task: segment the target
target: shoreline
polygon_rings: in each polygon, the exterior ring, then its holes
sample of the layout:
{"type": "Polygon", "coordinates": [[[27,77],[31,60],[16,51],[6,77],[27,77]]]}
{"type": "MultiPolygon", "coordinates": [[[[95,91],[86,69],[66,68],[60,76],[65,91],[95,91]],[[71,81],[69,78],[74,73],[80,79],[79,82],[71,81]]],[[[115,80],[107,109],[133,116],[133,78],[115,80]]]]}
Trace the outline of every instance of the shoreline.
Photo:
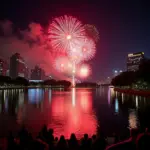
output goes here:
{"type": "Polygon", "coordinates": [[[145,97],[150,97],[150,90],[145,91],[147,90],[142,90],[128,89],[114,88],[115,89],[113,90],[118,92],[127,94],[132,95],[144,96],[145,97]]]}
{"type": "Polygon", "coordinates": [[[41,88],[46,88],[57,89],[61,89],[59,88],[64,89],[74,89],[72,88],[79,89],[95,89],[98,87],[70,87],[56,86],[13,86],[11,87],[0,87],[0,91],[1,90],[9,89],[7,90],[12,89],[30,89],[34,88],[32,89],[41,88]]]}

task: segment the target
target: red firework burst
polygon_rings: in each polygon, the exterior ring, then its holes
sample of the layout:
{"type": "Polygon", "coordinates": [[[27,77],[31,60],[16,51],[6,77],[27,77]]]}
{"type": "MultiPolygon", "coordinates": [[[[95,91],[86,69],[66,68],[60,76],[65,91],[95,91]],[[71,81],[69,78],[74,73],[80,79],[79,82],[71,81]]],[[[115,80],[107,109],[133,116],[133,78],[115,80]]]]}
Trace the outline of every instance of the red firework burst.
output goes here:
{"type": "Polygon", "coordinates": [[[90,39],[86,39],[82,41],[80,41],[80,50],[82,54],[82,60],[89,60],[93,58],[96,52],[96,47],[94,42],[90,39]]]}
{"type": "Polygon", "coordinates": [[[79,20],[71,16],[66,16],[66,15],[54,19],[51,24],[50,23],[48,34],[49,32],[49,38],[52,46],[54,50],[65,51],[71,50],[75,45],[74,41],[83,39],[85,34],[83,25],[82,24],[79,20]]]}
{"type": "Polygon", "coordinates": [[[85,78],[89,76],[91,72],[91,70],[90,66],[86,64],[82,64],[79,68],[78,74],[80,78],[85,78]]]}
{"type": "Polygon", "coordinates": [[[66,73],[69,67],[68,68],[68,64],[70,64],[70,62],[68,58],[64,56],[62,56],[57,58],[56,57],[54,64],[54,69],[55,67],[57,71],[61,72],[66,73]]]}

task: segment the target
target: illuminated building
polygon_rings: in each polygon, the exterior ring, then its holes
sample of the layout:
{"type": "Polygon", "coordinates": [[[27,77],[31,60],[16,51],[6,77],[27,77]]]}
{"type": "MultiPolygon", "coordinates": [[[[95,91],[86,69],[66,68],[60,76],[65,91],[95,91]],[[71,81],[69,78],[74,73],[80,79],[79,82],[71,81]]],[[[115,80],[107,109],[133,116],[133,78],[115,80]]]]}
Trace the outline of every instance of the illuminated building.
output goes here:
{"type": "Polygon", "coordinates": [[[10,61],[10,75],[12,78],[21,77],[28,78],[28,69],[26,65],[24,60],[19,53],[15,53],[15,54],[11,56],[10,61]]]}
{"type": "Polygon", "coordinates": [[[137,71],[139,68],[139,66],[144,58],[144,52],[137,52],[139,53],[134,53],[128,54],[127,63],[127,71],[137,71]]]}
{"type": "Polygon", "coordinates": [[[5,61],[2,59],[0,59],[0,75],[5,76],[6,76],[7,68],[8,68],[7,65],[6,61],[5,61]]]}
{"type": "Polygon", "coordinates": [[[35,68],[31,70],[31,80],[44,80],[46,78],[45,73],[45,71],[41,68],[39,66],[35,66],[35,68]]]}

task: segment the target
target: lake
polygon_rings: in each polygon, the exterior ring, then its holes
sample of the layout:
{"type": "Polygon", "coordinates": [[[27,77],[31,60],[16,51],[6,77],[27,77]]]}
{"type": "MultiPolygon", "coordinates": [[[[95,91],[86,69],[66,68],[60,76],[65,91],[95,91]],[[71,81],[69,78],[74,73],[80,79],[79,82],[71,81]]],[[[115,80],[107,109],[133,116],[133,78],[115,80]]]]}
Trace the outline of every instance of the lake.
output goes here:
{"type": "Polygon", "coordinates": [[[128,133],[129,129],[127,128],[134,128],[139,127],[144,130],[145,127],[150,127],[150,121],[149,117],[150,113],[150,98],[143,97],[139,96],[126,95],[121,93],[115,92],[113,88],[105,87],[101,87],[96,89],[83,89],[85,88],[77,89],[73,88],[67,91],[63,91],[63,89],[57,89],[52,90],[47,88],[43,89],[42,88],[32,89],[22,90],[24,89],[0,90],[0,135],[7,135],[11,129],[15,134],[23,124],[24,125],[36,136],[43,125],[46,124],[48,128],[53,128],[54,130],[55,136],[65,135],[65,137],[69,137],[71,133],[75,133],[79,139],[82,137],[84,133],[88,133],[90,137],[100,131],[102,131],[105,135],[110,136],[115,132],[120,135],[124,135],[128,133]]]}

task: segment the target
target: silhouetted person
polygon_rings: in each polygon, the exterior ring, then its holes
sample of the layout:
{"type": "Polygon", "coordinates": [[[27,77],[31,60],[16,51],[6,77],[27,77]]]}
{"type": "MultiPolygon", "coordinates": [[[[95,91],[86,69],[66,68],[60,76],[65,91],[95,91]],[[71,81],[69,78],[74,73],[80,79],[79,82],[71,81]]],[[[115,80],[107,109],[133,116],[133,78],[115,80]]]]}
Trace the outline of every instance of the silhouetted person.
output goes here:
{"type": "Polygon", "coordinates": [[[46,140],[49,145],[49,148],[52,149],[54,148],[54,140],[53,131],[54,133],[53,129],[49,129],[48,132],[47,139],[46,140]]]}
{"type": "Polygon", "coordinates": [[[91,144],[88,137],[88,134],[84,134],[84,137],[81,142],[81,149],[86,150],[91,148],[91,145],[89,144],[91,144]]]}
{"type": "Polygon", "coordinates": [[[54,148],[56,148],[58,143],[58,137],[55,137],[54,142],[54,148]]]}
{"type": "Polygon", "coordinates": [[[26,126],[23,126],[19,133],[20,143],[21,148],[26,148],[27,147],[28,139],[28,132],[26,128],[24,127],[26,126]]]}
{"type": "Polygon", "coordinates": [[[92,142],[93,144],[96,140],[96,136],[95,133],[92,137],[92,142]]]}
{"type": "Polygon", "coordinates": [[[114,141],[115,144],[120,141],[119,140],[119,139],[116,133],[113,133],[113,136],[115,140],[114,141]]]}
{"type": "Polygon", "coordinates": [[[121,142],[117,143],[118,144],[114,144],[106,149],[107,150],[135,150],[136,148],[136,139],[138,135],[139,131],[138,129],[131,129],[130,132],[130,138],[121,142]]]}
{"type": "Polygon", "coordinates": [[[136,145],[138,150],[150,150],[150,134],[148,133],[143,133],[139,135],[138,134],[136,145]]]}
{"type": "Polygon", "coordinates": [[[69,149],[74,150],[79,148],[78,141],[75,135],[75,134],[72,133],[68,142],[69,146],[69,149]]]}
{"type": "Polygon", "coordinates": [[[14,141],[14,136],[13,138],[12,132],[9,132],[9,134],[7,138],[7,145],[8,143],[7,149],[9,150],[17,148],[16,147],[16,145],[14,141]]]}
{"type": "Polygon", "coordinates": [[[41,140],[46,141],[48,137],[48,132],[47,127],[48,126],[44,125],[41,131],[40,136],[41,136],[40,139],[43,139],[41,140]]]}
{"type": "Polygon", "coordinates": [[[92,136],[93,141],[92,145],[92,149],[95,150],[104,150],[106,147],[106,143],[105,139],[103,135],[98,135],[96,138],[96,134],[95,136],[92,136]]]}
{"type": "Polygon", "coordinates": [[[33,149],[31,150],[43,150],[48,149],[48,147],[46,143],[39,139],[35,140],[34,139],[33,145],[33,149]]]}
{"type": "Polygon", "coordinates": [[[68,149],[68,146],[64,136],[62,135],[60,138],[59,142],[58,140],[57,149],[60,150],[64,150],[68,149]]]}

